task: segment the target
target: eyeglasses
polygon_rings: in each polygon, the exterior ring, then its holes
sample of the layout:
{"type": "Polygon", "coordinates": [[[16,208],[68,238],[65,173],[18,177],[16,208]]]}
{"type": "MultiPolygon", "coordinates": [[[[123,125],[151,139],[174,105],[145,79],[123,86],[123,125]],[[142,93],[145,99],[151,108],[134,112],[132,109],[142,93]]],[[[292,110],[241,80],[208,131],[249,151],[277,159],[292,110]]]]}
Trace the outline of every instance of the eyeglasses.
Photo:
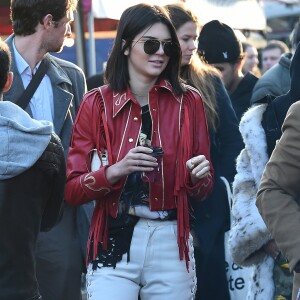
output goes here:
{"type": "Polygon", "coordinates": [[[149,39],[145,40],[136,40],[138,41],[133,40],[131,41],[136,43],[140,42],[144,43],[144,52],[149,55],[155,54],[159,49],[161,44],[165,54],[170,57],[178,53],[178,45],[170,41],[162,41],[155,39],[149,39]]]}

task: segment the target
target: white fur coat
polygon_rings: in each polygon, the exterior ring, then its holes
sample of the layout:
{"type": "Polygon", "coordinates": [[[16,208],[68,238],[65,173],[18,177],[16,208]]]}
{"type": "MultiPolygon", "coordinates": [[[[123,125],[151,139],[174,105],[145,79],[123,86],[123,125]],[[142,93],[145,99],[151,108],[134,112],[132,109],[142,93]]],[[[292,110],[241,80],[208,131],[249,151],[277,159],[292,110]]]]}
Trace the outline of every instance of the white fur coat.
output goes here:
{"type": "Polygon", "coordinates": [[[233,184],[233,188],[232,225],[229,236],[229,248],[232,253],[234,261],[241,266],[254,266],[252,279],[249,283],[247,300],[272,300],[274,292],[273,274],[274,260],[262,250],[262,246],[271,239],[271,235],[259,213],[255,204],[256,200],[256,195],[264,168],[268,160],[266,137],[260,122],[267,105],[263,104],[251,108],[247,111],[241,120],[240,129],[245,145],[237,159],[237,172],[233,184]]]}

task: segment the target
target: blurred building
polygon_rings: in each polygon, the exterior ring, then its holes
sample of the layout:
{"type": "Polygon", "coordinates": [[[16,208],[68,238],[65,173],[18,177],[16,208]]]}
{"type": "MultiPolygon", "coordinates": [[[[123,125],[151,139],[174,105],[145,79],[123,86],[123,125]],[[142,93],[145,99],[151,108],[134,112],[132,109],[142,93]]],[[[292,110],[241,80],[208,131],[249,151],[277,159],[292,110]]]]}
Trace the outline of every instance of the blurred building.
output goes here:
{"type": "MultiPolygon", "coordinates": [[[[240,30],[249,42],[253,43],[257,48],[261,48],[265,46],[266,40],[273,39],[278,39],[288,43],[288,37],[300,15],[300,0],[181,0],[197,14],[201,23],[203,24],[213,19],[218,19],[236,29],[240,30]]],[[[79,0],[79,6],[77,18],[80,16],[80,24],[74,24],[73,27],[75,45],[70,47],[65,47],[61,53],[55,55],[78,64],[81,67],[86,70],[87,76],[97,73],[102,73],[103,69],[112,46],[119,17],[123,9],[138,2],[137,0],[79,0]],[[87,68],[83,68],[82,63],[82,52],[89,64],[87,68]]],[[[12,33],[9,17],[9,10],[10,0],[0,0],[0,35],[3,38],[12,33]]],[[[150,2],[161,4],[173,3],[177,0],[146,0],[150,2]]]]}

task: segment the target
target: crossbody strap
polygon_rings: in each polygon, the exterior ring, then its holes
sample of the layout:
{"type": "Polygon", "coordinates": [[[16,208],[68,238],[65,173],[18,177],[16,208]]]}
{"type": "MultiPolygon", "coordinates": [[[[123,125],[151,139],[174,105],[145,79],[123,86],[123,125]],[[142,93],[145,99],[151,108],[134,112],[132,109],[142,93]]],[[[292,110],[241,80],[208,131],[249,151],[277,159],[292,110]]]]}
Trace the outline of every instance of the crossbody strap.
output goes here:
{"type": "Polygon", "coordinates": [[[16,102],[15,104],[16,104],[23,109],[25,109],[29,103],[36,90],[47,71],[50,66],[50,60],[46,58],[47,59],[43,59],[37,71],[33,76],[32,79],[27,87],[19,98],[16,102]]]}
{"type": "Polygon", "coordinates": [[[107,123],[106,121],[104,112],[102,112],[101,117],[102,117],[102,121],[104,126],[105,136],[106,144],[108,155],[108,159],[109,163],[112,163],[112,152],[110,140],[108,128],[107,123]]]}

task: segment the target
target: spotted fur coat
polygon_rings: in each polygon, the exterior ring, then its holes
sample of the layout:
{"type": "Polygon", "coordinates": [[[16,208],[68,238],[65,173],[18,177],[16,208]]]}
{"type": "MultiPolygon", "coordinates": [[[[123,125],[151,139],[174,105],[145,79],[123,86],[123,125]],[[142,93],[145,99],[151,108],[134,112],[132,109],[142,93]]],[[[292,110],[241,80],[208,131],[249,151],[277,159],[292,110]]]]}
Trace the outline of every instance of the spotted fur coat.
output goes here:
{"type": "Polygon", "coordinates": [[[241,119],[240,130],[244,141],[245,147],[241,152],[237,159],[237,173],[234,180],[233,185],[232,227],[229,236],[229,248],[232,253],[234,261],[241,266],[253,266],[252,280],[249,281],[247,300],[272,300],[274,292],[273,274],[274,260],[262,250],[262,246],[271,239],[271,235],[259,213],[255,204],[256,200],[256,195],[264,168],[268,160],[266,137],[260,122],[267,105],[263,104],[250,108],[241,119]]]}

